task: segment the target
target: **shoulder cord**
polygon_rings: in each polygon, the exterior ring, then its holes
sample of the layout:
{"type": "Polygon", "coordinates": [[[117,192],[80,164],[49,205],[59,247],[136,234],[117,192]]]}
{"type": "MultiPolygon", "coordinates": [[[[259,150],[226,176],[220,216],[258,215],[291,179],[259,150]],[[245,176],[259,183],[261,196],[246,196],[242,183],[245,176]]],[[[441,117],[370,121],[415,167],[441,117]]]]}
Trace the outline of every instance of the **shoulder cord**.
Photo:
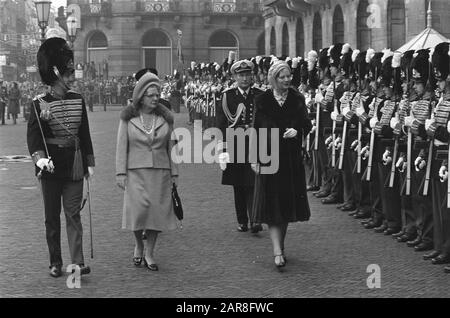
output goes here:
{"type": "MultiPolygon", "coordinates": [[[[51,156],[50,158],[47,146],[45,139],[45,138],[41,124],[39,115],[38,114],[34,102],[32,103],[33,107],[36,117],[43,141],[44,146],[45,148],[46,154],[48,159],[51,159],[51,156]]],[[[43,99],[39,98],[37,99],[40,101],[43,99]]]]}
{"type": "Polygon", "coordinates": [[[226,92],[224,92],[223,95],[222,102],[222,106],[224,113],[228,120],[228,121],[232,123],[229,127],[229,128],[233,128],[237,123],[240,117],[240,116],[245,109],[245,105],[242,103],[238,104],[237,110],[235,114],[232,114],[229,109],[227,103],[226,92]]]}

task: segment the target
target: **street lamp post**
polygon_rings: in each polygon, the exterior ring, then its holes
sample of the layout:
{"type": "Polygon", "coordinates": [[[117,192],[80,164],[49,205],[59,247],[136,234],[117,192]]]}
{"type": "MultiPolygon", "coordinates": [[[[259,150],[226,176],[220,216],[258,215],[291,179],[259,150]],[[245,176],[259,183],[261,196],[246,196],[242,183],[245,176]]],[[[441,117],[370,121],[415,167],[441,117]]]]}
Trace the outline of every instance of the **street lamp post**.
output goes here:
{"type": "Polygon", "coordinates": [[[74,42],[76,38],[77,26],[77,20],[75,16],[69,16],[67,19],[66,24],[67,22],[67,27],[69,40],[71,44],[72,50],[73,48],[74,42]]]}
{"type": "Polygon", "coordinates": [[[45,40],[45,31],[48,25],[49,15],[50,13],[51,1],[45,0],[37,0],[33,3],[35,3],[38,22],[38,24],[41,30],[41,42],[42,44],[45,40]]]}

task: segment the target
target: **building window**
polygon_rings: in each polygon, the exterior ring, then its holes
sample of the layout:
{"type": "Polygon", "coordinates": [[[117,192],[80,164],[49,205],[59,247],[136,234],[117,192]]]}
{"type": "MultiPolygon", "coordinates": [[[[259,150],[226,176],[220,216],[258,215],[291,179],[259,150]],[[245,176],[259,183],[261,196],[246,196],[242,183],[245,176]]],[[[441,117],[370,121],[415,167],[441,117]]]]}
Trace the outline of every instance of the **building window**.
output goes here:
{"type": "Polygon", "coordinates": [[[342,9],[340,5],[337,5],[335,8],[333,18],[333,43],[344,43],[344,19],[342,9]]]}
{"type": "Polygon", "coordinates": [[[358,7],[357,16],[357,47],[362,51],[367,50],[371,45],[371,29],[369,28],[368,21],[370,14],[367,10],[369,5],[368,0],[361,0],[358,7]]]}
{"type": "Polygon", "coordinates": [[[276,28],[272,27],[270,35],[270,50],[269,55],[272,54],[276,54],[276,34],[275,29],[276,28]]]}
{"type": "Polygon", "coordinates": [[[143,55],[142,66],[148,68],[155,68],[158,72],[159,76],[161,77],[172,74],[172,43],[170,39],[167,34],[160,30],[151,30],[146,32],[143,38],[142,43],[142,49],[143,55]]]}
{"type": "Polygon", "coordinates": [[[317,11],[314,16],[313,23],[313,50],[317,51],[318,53],[322,46],[322,27],[320,14],[317,11]]]}
{"type": "Polygon", "coordinates": [[[258,37],[257,44],[257,55],[265,55],[265,33],[263,33],[258,37]]]}
{"type": "Polygon", "coordinates": [[[393,50],[400,48],[406,41],[405,18],[405,0],[390,0],[388,4],[388,19],[387,23],[388,31],[388,41],[389,47],[393,50]]]}
{"type": "Polygon", "coordinates": [[[287,23],[286,22],[283,26],[282,33],[282,55],[284,56],[288,56],[289,54],[289,35],[287,23]]]}
{"type": "Polygon", "coordinates": [[[228,56],[230,51],[236,51],[236,60],[240,59],[239,58],[239,44],[237,38],[230,32],[226,30],[221,30],[212,34],[209,40],[209,61],[214,62],[221,64],[228,56]]]}
{"type": "Polygon", "coordinates": [[[303,56],[307,54],[305,54],[304,35],[304,30],[303,21],[300,17],[297,19],[296,30],[296,55],[299,56],[303,56]]]}
{"type": "Polygon", "coordinates": [[[90,73],[91,78],[100,77],[107,74],[107,62],[109,58],[108,53],[108,43],[107,38],[103,32],[99,31],[95,31],[88,39],[87,44],[87,62],[89,63],[90,69],[91,75],[90,73]]]}

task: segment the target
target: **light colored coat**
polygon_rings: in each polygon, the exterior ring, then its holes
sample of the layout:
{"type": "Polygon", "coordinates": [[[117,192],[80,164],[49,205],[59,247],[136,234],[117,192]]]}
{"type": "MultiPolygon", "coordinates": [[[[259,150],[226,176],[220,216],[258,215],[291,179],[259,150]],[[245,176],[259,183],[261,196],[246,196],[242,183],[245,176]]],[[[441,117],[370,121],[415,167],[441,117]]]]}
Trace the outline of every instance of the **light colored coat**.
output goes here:
{"type": "Polygon", "coordinates": [[[173,126],[162,116],[158,116],[155,125],[155,132],[151,135],[146,134],[139,117],[133,117],[128,120],[122,117],[119,126],[117,138],[116,157],[116,175],[127,174],[128,169],[150,168],[167,169],[171,169],[171,176],[178,176],[178,168],[171,158],[172,149],[176,143],[173,132],[173,126]]]}

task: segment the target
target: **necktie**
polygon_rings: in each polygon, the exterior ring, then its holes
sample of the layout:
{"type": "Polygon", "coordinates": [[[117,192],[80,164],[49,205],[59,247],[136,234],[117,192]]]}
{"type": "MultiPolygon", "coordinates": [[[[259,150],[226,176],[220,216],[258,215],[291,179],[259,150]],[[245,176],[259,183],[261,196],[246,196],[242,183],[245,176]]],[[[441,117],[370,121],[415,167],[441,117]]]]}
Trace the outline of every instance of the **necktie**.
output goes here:
{"type": "Polygon", "coordinates": [[[245,92],[243,92],[243,95],[244,99],[247,99],[247,93],[245,92]]]}

